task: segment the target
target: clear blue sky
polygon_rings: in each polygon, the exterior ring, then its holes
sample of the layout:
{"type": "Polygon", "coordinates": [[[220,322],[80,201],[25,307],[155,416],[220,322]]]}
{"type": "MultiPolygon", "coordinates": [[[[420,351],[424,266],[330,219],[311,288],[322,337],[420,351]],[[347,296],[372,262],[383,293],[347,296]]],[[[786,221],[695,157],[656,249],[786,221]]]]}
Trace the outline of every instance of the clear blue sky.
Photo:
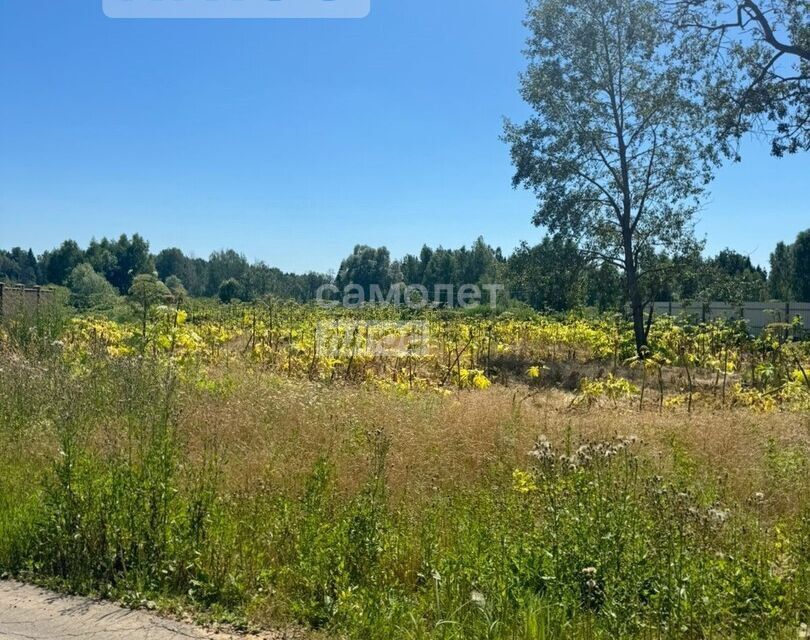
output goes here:
{"type": "MultiPolygon", "coordinates": [[[[537,241],[542,233],[530,225],[533,202],[529,194],[511,190],[508,150],[499,139],[503,115],[520,118],[527,114],[517,92],[523,42],[523,0],[372,0],[371,16],[362,20],[289,21],[281,20],[111,20],[102,15],[101,0],[0,0],[0,247],[31,246],[37,253],[71,236],[84,245],[90,238],[140,231],[156,251],[172,244],[201,257],[228,246],[287,270],[333,270],[356,243],[387,245],[395,256],[417,251],[423,243],[456,247],[482,236],[509,252],[521,239],[537,241]]],[[[750,141],[743,147],[744,163],[721,169],[698,227],[713,252],[730,245],[764,264],[774,244],[810,226],[810,155],[778,160],[769,157],[766,146],[750,141]]]]}

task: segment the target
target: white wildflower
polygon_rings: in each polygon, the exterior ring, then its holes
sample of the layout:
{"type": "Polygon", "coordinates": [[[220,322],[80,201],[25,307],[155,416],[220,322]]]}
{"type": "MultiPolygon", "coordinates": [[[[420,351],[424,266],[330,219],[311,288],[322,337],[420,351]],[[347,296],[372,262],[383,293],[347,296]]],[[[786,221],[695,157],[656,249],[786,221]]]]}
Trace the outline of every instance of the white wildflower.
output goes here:
{"type": "Polygon", "coordinates": [[[730,515],[729,511],[725,509],[715,508],[710,508],[707,513],[711,519],[719,524],[722,524],[727,521],[730,515]]]}
{"type": "Polygon", "coordinates": [[[486,598],[482,592],[476,590],[472,590],[470,595],[470,599],[471,603],[480,608],[483,609],[486,607],[486,598]]]}

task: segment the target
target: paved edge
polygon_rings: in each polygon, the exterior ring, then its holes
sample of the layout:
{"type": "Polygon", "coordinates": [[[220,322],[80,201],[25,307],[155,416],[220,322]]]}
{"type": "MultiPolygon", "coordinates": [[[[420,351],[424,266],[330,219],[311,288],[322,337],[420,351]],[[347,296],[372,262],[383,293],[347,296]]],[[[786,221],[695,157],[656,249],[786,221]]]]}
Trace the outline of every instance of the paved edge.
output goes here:
{"type": "MultiPolygon", "coordinates": [[[[131,610],[115,604],[81,597],[57,594],[38,587],[10,580],[0,580],[0,640],[166,640],[174,639],[213,640],[233,640],[237,638],[256,638],[260,636],[240,636],[208,630],[188,623],[163,618],[151,612],[131,610]]],[[[282,640],[287,634],[262,637],[282,640]]]]}

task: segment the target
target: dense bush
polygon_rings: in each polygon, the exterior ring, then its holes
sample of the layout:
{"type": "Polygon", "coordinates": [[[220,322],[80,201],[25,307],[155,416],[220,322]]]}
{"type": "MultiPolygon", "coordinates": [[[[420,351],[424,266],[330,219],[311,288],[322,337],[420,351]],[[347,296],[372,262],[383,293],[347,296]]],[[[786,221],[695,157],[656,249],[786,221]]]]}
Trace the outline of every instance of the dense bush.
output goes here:
{"type": "Polygon", "coordinates": [[[91,265],[84,263],[74,268],[69,277],[68,284],[70,291],[70,304],[80,310],[97,309],[108,309],[114,307],[118,295],[116,290],[104,277],[93,270],[91,265]]]}

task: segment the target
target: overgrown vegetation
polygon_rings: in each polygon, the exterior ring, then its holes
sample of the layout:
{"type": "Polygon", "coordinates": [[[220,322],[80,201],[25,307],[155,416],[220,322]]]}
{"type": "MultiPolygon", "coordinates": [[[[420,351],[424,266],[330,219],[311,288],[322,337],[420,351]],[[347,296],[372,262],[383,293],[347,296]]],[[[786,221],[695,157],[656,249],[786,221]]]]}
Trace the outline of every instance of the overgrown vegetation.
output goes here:
{"type": "MultiPolygon", "coordinates": [[[[182,309],[149,308],[145,332],[137,319],[124,323],[33,314],[4,329],[0,380],[0,571],[85,593],[99,593],[138,606],[182,608],[243,625],[324,629],[329,635],[368,639],[410,638],[795,637],[810,615],[810,541],[808,388],[797,376],[810,359],[803,345],[783,342],[784,331],[753,342],[732,326],[692,327],[660,322],[650,331],[658,359],[634,368],[632,334],[624,322],[423,316],[433,334],[423,355],[364,356],[358,348],[312,358],[310,329],[325,319],[308,306],[255,310],[234,307],[189,314],[182,309]]],[[[330,318],[339,323],[381,320],[370,311],[330,318]]]]}
{"type": "Polygon", "coordinates": [[[723,301],[740,310],[743,300],[810,299],[810,230],[771,253],[770,274],[730,248],[706,259],[691,227],[714,171],[749,130],[769,135],[774,156],[808,149],[808,0],[717,0],[528,0],[528,64],[520,85],[531,116],[504,129],[515,167],[514,185],[529,188],[538,200],[533,222],[550,233],[536,247],[523,242],[509,257],[480,238],[468,249],[430,248],[394,261],[387,248],[357,245],[335,274],[289,274],[226,249],[202,260],[170,247],[154,255],[141,235],[91,241],[84,249],[71,239],[38,256],[19,247],[0,252],[0,282],[54,285],[47,294],[15,287],[0,307],[0,574],[43,583],[54,588],[118,599],[129,605],[188,612],[245,627],[290,628],[294,635],[373,640],[517,640],[615,638],[807,638],[810,612],[810,341],[786,303],[783,317],[754,337],[744,322],[652,317],[653,301],[723,301]],[[344,309],[328,309],[310,304],[324,288],[343,291],[344,309]],[[389,305],[393,292],[427,308],[389,305]]]}

